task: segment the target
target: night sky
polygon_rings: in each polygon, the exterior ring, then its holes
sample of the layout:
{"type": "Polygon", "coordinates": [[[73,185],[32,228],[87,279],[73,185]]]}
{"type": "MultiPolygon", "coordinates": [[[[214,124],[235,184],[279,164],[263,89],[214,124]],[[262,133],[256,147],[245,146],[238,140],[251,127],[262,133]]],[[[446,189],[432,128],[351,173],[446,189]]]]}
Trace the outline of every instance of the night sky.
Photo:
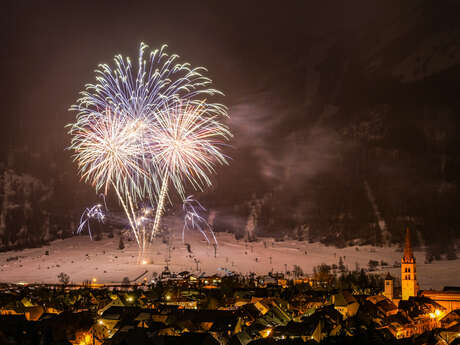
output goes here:
{"type": "MultiPolygon", "coordinates": [[[[152,1],[130,3],[118,1],[82,1],[74,2],[46,1],[38,3],[29,1],[7,1],[2,4],[2,99],[3,109],[2,124],[12,145],[30,144],[42,146],[47,142],[64,147],[66,138],[63,126],[74,118],[74,114],[67,112],[68,107],[73,103],[84,84],[94,80],[93,71],[99,63],[110,63],[114,55],[120,53],[126,56],[136,56],[139,42],[144,42],[155,48],[165,43],[169,45],[169,52],[176,53],[194,65],[206,66],[217,87],[227,94],[225,101],[229,106],[247,101],[256,93],[264,91],[269,78],[290,72],[299,59],[295,57],[295,52],[304,49],[306,36],[320,38],[325,35],[347,35],[347,31],[364,26],[375,19],[391,6],[372,4],[366,1],[358,1],[348,4],[330,0],[316,5],[305,5],[305,1],[292,1],[281,6],[278,2],[248,5],[244,2],[231,2],[226,5],[216,2],[191,4],[187,1],[172,2],[152,1]]],[[[245,114],[246,118],[253,115],[245,114]]]]}
{"type": "MultiPolygon", "coordinates": [[[[76,168],[70,163],[71,153],[65,150],[70,139],[64,126],[75,119],[75,114],[68,111],[85,84],[94,81],[94,71],[98,63],[111,63],[114,54],[136,57],[141,40],[154,49],[168,43],[168,53],[176,53],[194,66],[206,66],[215,86],[227,95],[221,102],[229,106],[229,125],[235,135],[227,152],[232,158],[230,167],[219,169],[214,189],[208,192],[208,201],[225,206],[245,203],[252,198],[263,198],[278,193],[281,201],[297,215],[294,222],[319,217],[325,212],[334,219],[348,213],[355,223],[367,223],[368,219],[354,219],[353,210],[343,211],[344,204],[362,209],[360,201],[345,199],[337,202],[334,192],[365,200],[361,181],[371,180],[390,217],[400,219],[393,211],[418,214],[428,207],[421,199],[431,199],[438,183],[456,189],[459,164],[456,133],[459,105],[455,90],[459,80],[459,29],[455,15],[459,9],[457,1],[446,1],[439,7],[432,1],[348,1],[225,2],[117,1],[7,1],[2,3],[1,19],[2,55],[1,99],[2,107],[1,125],[2,161],[7,161],[11,150],[25,150],[39,158],[43,154],[51,155],[61,177],[69,183],[76,181],[76,168]],[[417,180],[421,188],[410,187],[406,182],[417,180]],[[359,193],[348,186],[355,184],[361,186],[359,193]],[[388,202],[390,190],[397,203],[388,202]],[[387,182],[395,183],[395,175],[400,184],[388,186],[387,182]],[[421,191],[422,195],[410,194],[414,190],[421,191]],[[325,204],[321,212],[314,207],[325,204]],[[425,152],[433,153],[428,159],[425,152]]],[[[446,204],[459,197],[457,192],[448,192],[446,204]]],[[[37,166],[51,163],[38,158],[37,166]]],[[[29,163],[28,172],[34,173],[35,166],[29,163]]],[[[451,219],[449,229],[457,222],[451,219]]]]}

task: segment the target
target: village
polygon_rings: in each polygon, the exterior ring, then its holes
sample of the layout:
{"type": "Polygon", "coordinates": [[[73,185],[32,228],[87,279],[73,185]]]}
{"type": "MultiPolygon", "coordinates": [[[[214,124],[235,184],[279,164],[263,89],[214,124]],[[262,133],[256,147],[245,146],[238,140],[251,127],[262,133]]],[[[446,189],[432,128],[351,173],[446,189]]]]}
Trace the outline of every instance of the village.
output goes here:
{"type": "Polygon", "coordinates": [[[100,284],[90,280],[83,285],[72,285],[61,275],[62,284],[47,285],[3,284],[0,296],[0,344],[72,344],[76,345],[103,344],[230,344],[235,345],[258,344],[329,344],[349,342],[355,344],[404,344],[413,339],[419,344],[456,344],[460,339],[460,287],[447,287],[440,291],[419,291],[415,273],[415,260],[412,254],[409,229],[407,231],[401,270],[403,278],[399,287],[389,273],[385,278],[363,270],[345,273],[338,277],[331,272],[327,265],[319,266],[313,275],[307,276],[298,271],[288,275],[279,273],[262,276],[251,275],[199,276],[186,271],[174,274],[166,268],[155,281],[132,284],[128,281],[113,285],[100,284]]]}

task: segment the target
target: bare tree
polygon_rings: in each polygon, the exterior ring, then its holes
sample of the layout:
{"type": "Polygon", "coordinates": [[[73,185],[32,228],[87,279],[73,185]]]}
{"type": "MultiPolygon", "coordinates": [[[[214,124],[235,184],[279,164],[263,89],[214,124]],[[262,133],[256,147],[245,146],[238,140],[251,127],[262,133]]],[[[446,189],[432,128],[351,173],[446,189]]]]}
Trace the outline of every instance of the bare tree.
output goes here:
{"type": "Polygon", "coordinates": [[[68,284],[70,280],[70,276],[67,274],[63,272],[62,272],[57,276],[59,280],[62,284],[66,285],[68,284]]]}

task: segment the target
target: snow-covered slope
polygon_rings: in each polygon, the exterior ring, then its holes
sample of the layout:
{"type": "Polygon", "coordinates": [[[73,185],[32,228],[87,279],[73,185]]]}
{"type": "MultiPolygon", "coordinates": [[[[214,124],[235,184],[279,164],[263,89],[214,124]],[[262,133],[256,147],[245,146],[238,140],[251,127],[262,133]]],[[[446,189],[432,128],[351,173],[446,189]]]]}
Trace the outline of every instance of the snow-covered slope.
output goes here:
{"type": "MultiPolygon", "coordinates": [[[[386,248],[364,246],[339,249],[316,243],[293,241],[276,242],[272,239],[261,239],[255,243],[235,240],[234,235],[227,233],[216,233],[219,244],[214,258],[214,246],[207,244],[198,233],[186,233],[185,242],[190,244],[192,253],[189,253],[181,238],[181,232],[173,234],[170,246],[158,240],[154,243],[147,256],[151,262],[143,265],[137,264],[137,246],[135,242],[126,242],[123,250],[118,250],[119,236],[109,238],[105,237],[100,241],[91,241],[86,235],[55,241],[45,247],[13,252],[0,253],[0,282],[37,282],[50,283],[57,282],[59,273],[64,272],[70,275],[71,281],[78,283],[94,278],[101,283],[121,282],[125,276],[132,280],[147,270],[146,276],[150,278],[154,272],[160,273],[169,261],[168,254],[170,252],[169,266],[172,271],[179,272],[185,270],[195,272],[197,267],[208,274],[222,273],[224,269],[244,273],[254,272],[265,275],[268,271],[282,272],[293,269],[293,265],[299,265],[305,273],[311,273],[314,267],[322,263],[337,264],[341,256],[345,264],[351,271],[357,266],[366,268],[369,260],[385,261],[391,266],[402,257],[394,247],[386,248]],[[18,260],[7,260],[18,255],[18,260]],[[47,250],[50,255],[44,255],[47,250]]],[[[460,260],[435,262],[427,265],[423,264],[424,252],[416,252],[418,277],[422,289],[441,288],[446,285],[460,285],[460,260]]],[[[396,278],[400,276],[398,268],[386,267],[381,269],[382,273],[391,272],[396,278]]]]}

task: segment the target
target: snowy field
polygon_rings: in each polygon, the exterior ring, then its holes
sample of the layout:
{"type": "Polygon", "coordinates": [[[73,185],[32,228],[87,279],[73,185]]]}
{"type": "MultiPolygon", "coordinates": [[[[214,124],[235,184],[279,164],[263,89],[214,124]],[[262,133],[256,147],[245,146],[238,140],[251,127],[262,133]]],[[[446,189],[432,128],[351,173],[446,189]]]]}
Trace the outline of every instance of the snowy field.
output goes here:
{"type": "MultiPolygon", "coordinates": [[[[121,282],[125,276],[132,280],[147,270],[145,277],[151,278],[154,271],[160,273],[168,263],[172,272],[188,271],[197,273],[197,268],[206,274],[223,273],[224,269],[244,273],[253,272],[266,275],[269,271],[282,272],[293,269],[293,265],[299,265],[305,273],[311,274],[314,267],[322,263],[338,265],[339,257],[343,258],[344,264],[352,271],[358,266],[366,268],[369,260],[384,261],[390,265],[379,270],[383,275],[388,271],[396,277],[400,277],[399,269],[391,267],[395,261],[400,261],[402,253],[394,248],[384,248],[368,246],[350,247],[340,249],[325,246],[319,243],[293,241],[276,242],[270,238],[260,239],[256,242],[248,243],[243,240],[236,240],[231,233],[216,233],[219,244],[214,258],[214,246],[208,244],[199,233],[186,232],[185,242],[190,244],[191,254],[182,242],[181,233],[177,232],[172,237],[170,246],[158,239],[153,245],[146,256],[148,264],[137,264],[137,244],[133,241],[126,241],[124,250],[118,250],[119,235],[109,238],[105,235],[101,241],[91,241],[86,235],[53,241],[50,245],[39,248],[0,253],[0,282],[54,283],[58,281],[57,275],[62,271],[69,275],[72,282],[77,283],[96,278],[98,283],[121,282]]],[[[444,286],[460,285],[460,260],[434,262],[430,264],[424,264],[424,252],[415,252],[419,282],[422,289],[440,289],[444,286]]]]}

